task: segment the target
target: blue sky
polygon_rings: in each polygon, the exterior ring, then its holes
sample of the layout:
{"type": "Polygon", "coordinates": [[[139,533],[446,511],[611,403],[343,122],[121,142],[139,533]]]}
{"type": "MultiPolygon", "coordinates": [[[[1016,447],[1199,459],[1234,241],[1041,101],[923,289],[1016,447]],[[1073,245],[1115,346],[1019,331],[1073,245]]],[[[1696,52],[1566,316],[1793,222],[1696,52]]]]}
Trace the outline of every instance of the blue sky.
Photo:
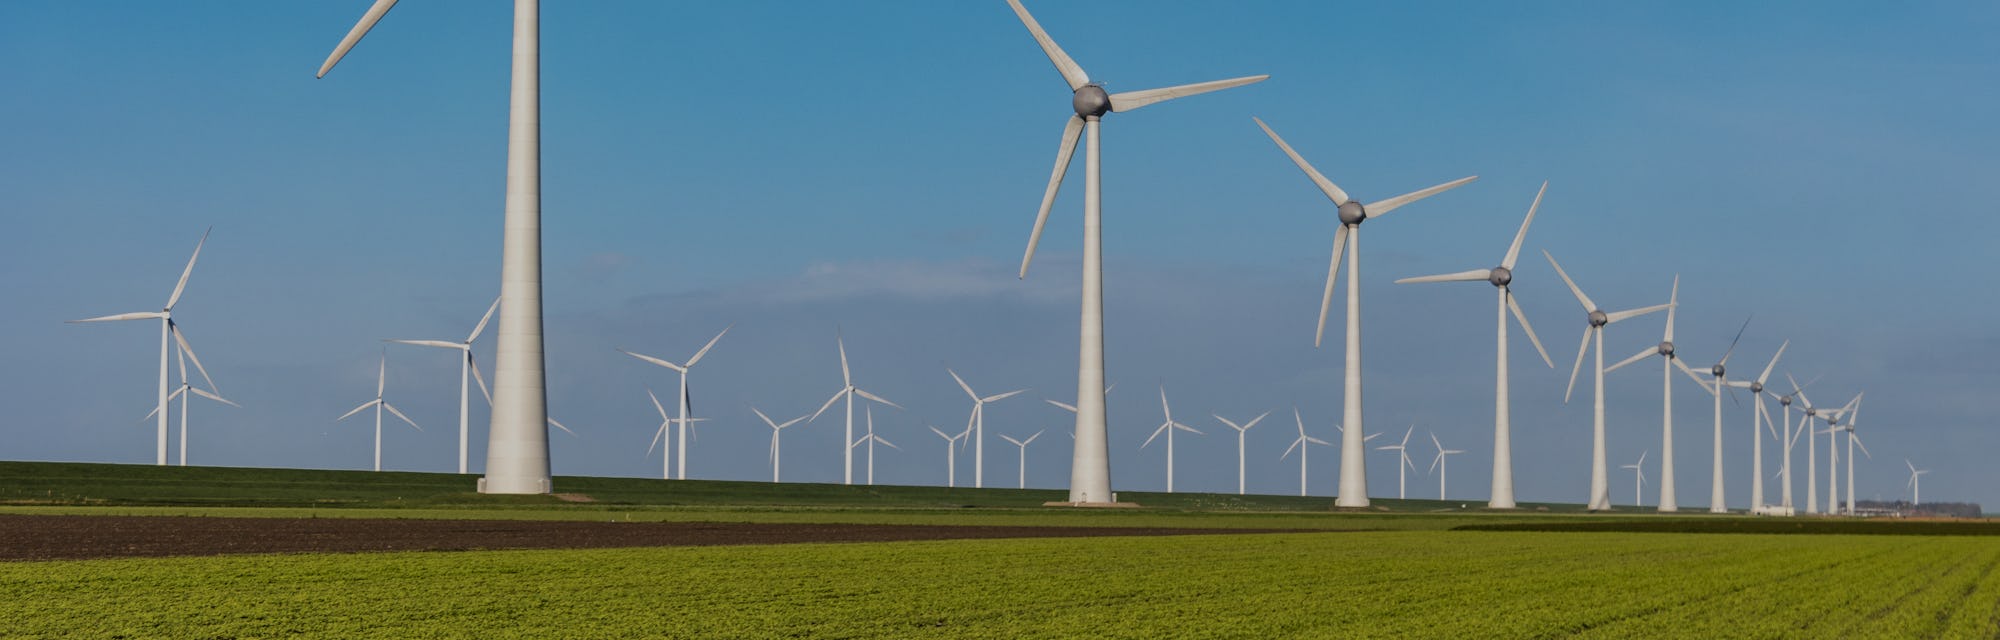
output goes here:
{"type": "MultiPolygon", "coordinates": [[[[1391,286],[1392,279],[1495,263],[1542,179],[1551,183],[1515,287],[1558,367],[1544,368],[1514,333],[1516,467],[1522,500],[1582,501],[1588,480],[1589,392],[1561,400],[1583,313],[1536,253],[1547,248],[1607,308],[1658,303],[1681,274],[1680,352],[1698,362],[1716,358],[1745,316],[1756,314],[1732,364],[1746,370],[1792,339],[1780,371],[1824,378],[1811,393],[1825,405],[1866,389],[1862,433],[1876,457],[1859,466],[1862,498],[1904,496],[1904,456],[1931,470],[1926,496],[2000,504],[2000,477],[1983,456],[2000,445],[1983,395],[2000,384],[1994,249],[2000,60],[1995,8],[1976,4],[1732,3],[1032,3],[1029,8],[1086,70],[1118,91],[1269,72],[1269,82],[1109,117],[1103,131],[1114,485],[1160,488],[1163,450],[1137,447],[1159,421],[1158,386],[1166,385],[1180,418],[1211,434],[1178,442],[1177,488],[1231,489],[1235,446],[1211,412],[1237,418],[1298,405],[1315,435],[1331,439],[1339,407],[1339,343],[1311,348],[1334,211],[1249,120],[1259,115],[1355,197],[1373,200],[1473,173],[1482,180],[1369,225],[1363,271],[1368,431],[1433,430],[1453,448],[1451,497],[1483,500],[1491,461],[1491,289],[1475,285],[1391,286]]],[[[1073,400],[1081,175],[1062,194],[1031,277],[1013,277],[1068,107],[1068,91],[1016,19],[998,3],[555,3],[543,9],[544,241],[551,410],[583,437],[553,436],[557,474],[640,476],[659,472],[640,452],[656,422],[644,393],[674,380],[612,350],[617,346],[682,360],[724,325],[737,326],[696,373],[697,413],[715,418],[696,445],[692,477],[766,479],[767,430],[746,407],[786,416],[809,412],[839,385],[833,333],[844,329],[861,385],[910,407],[878,417],[877,428],[908,451],[879,453],[878,481],[932,484],[942,479],[941,442],[923,426],[961,427],[970,405],[943,370],[951,365],[983,392],[1034,389],[989,410],[989,483],[1012,483],[1013,450],[996,436],[1052,429],[1030,449],[1030,486],[1067,483],[1067,416],[1039,399],[1073,400]]],[[[62,320],[158,307],[204,227],[216,227],[176,317],[238,410],[194,405],[196,464],[366,468],[367,426],[330,420],[368,397],[381,338],[461,338],[496,293],[510,12],[489,2],[404,2],[325,80],[311,74],[367,2],[173,4],[19,2],[0,4],[0,197],[6,314],[0,316],[5,458],[150,463],[156,329],[144,325],[68,326],[62,320]]],[[[389,398],[428,429],[387,433],[386,466],[449,471],[455,458],[455,368],[449,353],[391,349],[389,398]]],[[[1657,369],[1647,366],[1608,377],[1613,464],[1659,449],[1657,369]]],[[[1706,504],[1710,429],[1706,397],[1676,383],[1681,502],[1706,504]]],[[[787,479],[837,480],[838,421],[787,431],[787,479]]],[[[1276,461],[1293,426],[1275,415],[1250,433],[1252,491],[1293,492],[1297,467],[1276,461]]],[[[1725,403],[1729,502],[1748,503],[1749,409],[1725,403]]],[[[1613,326],[1606,357],[1619,358],[1659,339],[1659,316],[1613,326]]],[[[1371,493],[1394,495],[1390,454],[1370,453],[1371,493]]],[[[1332,493],[1335,454],[1315,451],[1312,492],[1332,493]]],[[[1612,475],[1614,500],[1630,500],[1630,475],[1612,475]]],[[[1412,495],[1436,495],[1435,478],[1412,479],[1412,495]]]]}

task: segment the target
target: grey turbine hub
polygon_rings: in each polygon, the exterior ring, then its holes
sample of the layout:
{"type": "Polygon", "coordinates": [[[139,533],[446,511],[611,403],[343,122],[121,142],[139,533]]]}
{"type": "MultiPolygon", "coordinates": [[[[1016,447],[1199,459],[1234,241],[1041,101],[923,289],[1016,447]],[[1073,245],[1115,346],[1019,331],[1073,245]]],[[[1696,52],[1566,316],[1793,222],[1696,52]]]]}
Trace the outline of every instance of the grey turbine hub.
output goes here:
{"type": "Polygon", "coordinates": [[[1602,327],[1608,324],[1608,315],[1597,309],[1592,309],[1588,315],[1588,323],[1594,327],[1602,327]]]}
{"type": "Polygon", "coordinates": [[[1087,118],[1099,117],[1111,110],[1111,105],[1108,94],[1100,85],[1090,84],[1077,89],[1073,96],[1073,108],[1079,116],[1087,118]]]}
{"type": "Polygon", "coordinates": [[[1338,209],[1338,218],[1345,225],[1353,226],[1359,224],[1366,219],[1366,212],[1364,206],[1358,201],[1351,200],[1345,204],[1340,205],[1338,209]]]}
{"type": "Polygon", "coordinates": [[[1671,358],[1675,355],[1675,345],[1670,341],[1662,341],[1657,348],[1659,354],[1671,358]]]}
{"type": "Polygon", "coordinates": [[[1496,287],[1506,287],[1512,282],[1511,270],[1503,266],[1492,268],[1489,274],[1488,281],[1496,287]]]}
{"type": "Polygon", "coordinates": [[[1714,365],[1711,370],[1713,376],[1720,378],[1724,376],[1726,371],[1725,367],[1721,364],[1714,365]]]}

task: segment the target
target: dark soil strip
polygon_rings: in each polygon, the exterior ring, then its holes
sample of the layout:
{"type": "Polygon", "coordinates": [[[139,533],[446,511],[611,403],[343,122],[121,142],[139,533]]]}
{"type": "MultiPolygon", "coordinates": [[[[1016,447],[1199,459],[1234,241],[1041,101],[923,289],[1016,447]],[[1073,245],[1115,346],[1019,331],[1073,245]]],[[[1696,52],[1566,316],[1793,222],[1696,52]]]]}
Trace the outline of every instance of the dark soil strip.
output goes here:
{"type": "Polygon", "coordinates": [[[829,524],[435,520],[421,519],[306,519],[160,516],[68,516],[0,515],[0,561],[275,553],[597,548],[1014,538],[1183,535],[1297,532],[1286,530],[829,524]]]}
{"type": "Polygon", "coordinates": [[[1609,532],[1656,533],[1734,533],[1769,534],[1975,536],[2000,536],[2000,520],[1934,521],[1816,519],[1708,519],[1659,518],[1648,520],[1613,520],[1593,522],[1551,522],[1472,524],[1453,527],[1454,531],[1609,532]]]}

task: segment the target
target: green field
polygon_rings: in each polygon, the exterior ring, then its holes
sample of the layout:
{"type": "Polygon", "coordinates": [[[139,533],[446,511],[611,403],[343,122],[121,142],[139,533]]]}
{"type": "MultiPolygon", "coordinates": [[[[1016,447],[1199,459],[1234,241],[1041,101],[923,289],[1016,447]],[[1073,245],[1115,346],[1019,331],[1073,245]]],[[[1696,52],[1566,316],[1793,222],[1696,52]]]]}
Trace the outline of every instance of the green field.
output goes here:
{"type": "Polygon", "coordinates": [[[1428,501],[1385,501],[1386,511],[1334,512],[1324,497],[1126,494],[1148,509],[1108,510],[1039,507],[1056,492],[558,477],[557,489],[594,500],[578,503],[547,497],[496,498],[469,493],[470,478],[457,475],[0,462],[0,512],[295,517],[366,517],[1210,527],[1300,529],[1298,534],[997,540],[622,549],[277,555],[0,563],[0,637],[931,637],[1605,637],[2000,637],[2000,524],[1575,513],[1572,508],[1494,513],[1428,501]]]}

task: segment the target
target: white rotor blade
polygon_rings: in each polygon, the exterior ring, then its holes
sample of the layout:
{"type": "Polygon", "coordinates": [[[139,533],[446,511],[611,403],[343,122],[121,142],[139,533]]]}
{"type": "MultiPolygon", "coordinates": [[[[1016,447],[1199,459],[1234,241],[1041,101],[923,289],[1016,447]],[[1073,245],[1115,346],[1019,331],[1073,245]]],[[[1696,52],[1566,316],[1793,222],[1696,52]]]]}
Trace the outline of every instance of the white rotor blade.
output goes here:
{"type": "Polygon", "coordinates": [[[465,340],[465,344],[469,345],[475,341],[483,332],[502,301],[501,297],[496,296],[495,300],[490,306],[479,322],[465,340]]]}
{"type": "Polygon", "coordinates": [[[1250,421],[1243,426],[1242,429],[1247,431],[1248,429],[1252,428],[1262,420],[1269,415],[1270,411],[1266,411],[1250,421]]]}
{"type": "Polygon", "coordinates": [[[1675,275],[1670,295],[1669,308],[1663,340],[1667,342],[1672,342],[1674,335],[1675,317],[1677,308],[1678,286],[1679,274],[1675,275]]]}
{"type": "Polygon", "coordinates": [[[316,78],[323,78],[344,56],[395,4],[397,0],[377,0],[367,11],[361,19],[339,43],[317,72],[316,78]]]}
{"type": "Polygon", "coordinates": [[[185,387],[194,393],[203,397],[235,407],[241,408],[241,405],[210,392],[199,388],[185,387]]]}
{"type": "Polygon", "coordinates": [[[1435,472],[1438,463],[1443,460],[1445,455],[1442,450],[1434,457],[1429,469],[1425,472],[1427,476],[1435,472]]]}
{"type": "Polygon", "coordinates": [[[558,421],[552,418],[547,418],[547,423],[561,430],[573,437],[577,437],[576,433],[558,421]]]}
{"type": "Polygon", "coordinates": [[[1023,441],[1024,445],[1028,443],[1031,443],[1035,440],[1047,430],[1045,429],[1038,431],[1023,441]]]}
{"type": "Polygon", "coordinates": [[[858,388],[853,391],[858,395],[866,399],[879,403],[900,409],[904,409],[900,405],[864,390],[858,388]]]}
{"type": "Polygon", "coordinates": [[[1269,78],[1269,75],[1258,75],[1160,88],[1119,93],[1108,95],[1112,112],[1128,112],[1153,104],[1169,100],[1256,83],[1269,78]]]}
{"type": "Polygon", "coordinates": [[[1306,435],[1304,428],[1302,417],[1296,407],[1294,407],[1295,420],[1298,432],[1301,437],[1305,437],[1306,435]]]}
{"type": "Polygon", "coordinates": [[[492,405],[492,397],[474,356],[469,349],[465,351],[467,360],[466,365],[489,407],[492,405]]]}
{"type": "Polygon", "coordinates": [[[1302,437],[1294,440],[1281,456],[1280,460],[1287,459],[1292,451],[1299,448],[1305,441],[1305,437],[1302,437]]]}
{"type": "Polygon", "coordinates": [[[1565,393],[1564,404],[1568,403],[1572,395],[1578,374],[1590,347],[1590,339],[1593,331],[1598,329],[1593,326],[1587,326],[1581,341],[1565,393]]]}
{"type": "Polygon", "coordinates": [[[778,424],[765,414],[753,406],[752,411],[769,426],[775,431],[779,429],[778,424]]]}
{"type": "Polygon", "coordinates": [[[672,422],[663,422],[656,431],[652,440],[645,454],[649,457],[652,450],[657,447],[663,436],[672,422]]]}
{"type": "Polygon", "coordinates": [[[1519,253],[1530,225],[1536,214],[1548,186],[1546,179],[1542,184],[1523,223],[1503,259],[1501,266],[1509,270],[1513,269],[1517,261],[1519,253]]]}
{"type": "Polygon", "coordinates": [[[849,388],[844,388],[838,391],[831,397],[816,411],[812,414],[808,420],[810,422],[815,420],[820,415],[833,405],[837,401],[841,399],[843,395],[849,392],[849,388]]]}
{"type": "Polygon", "coordinates": [[[1200,435],[1205,435],[1205,433],[1182,423],[1175,422],[1173,423],[1174,427],[1183,431],[1191,432],[1200,435]]]}
{"type": "Polygon", "coordinates": [[[1775,441],[1783,441],[1776,428],[1776,423],[1763,403],[1759,401],[1754,403],[1758,412],[1762,417],[1769,433],[1775,441]]]}
{"type": "Polygon", "coordinates": [[[1343,223],[1337,229],[1333,243],[1332,254],[1317,325],[1314,343],[1315,347],[1320,346],[1333,295],[1342,258],[1349,232],[1349,227],[1343,223]]]}
{"type": "Polygon", "coordinates": [[[385,389],[386,379],[386,348],[378,363],[378,378],[377,399],[379,400],[383,395],[385,389]]]}
{"type": "Polygon", "coordinates": [[[1436,436],[1434,432],[1429,434],[1434,443],[1434,445],[1438,450],[1442,452],[1444,450],[1439,440],[1436,436]]]}
{"type": "Polygon", "coordinates": [[[999,436],[1004,440],[1010,443],[1014,444],[1018,446],[1024,446],[1022,442],[1004,434],[999,436]]]}
{"type": "Polygon", "coordinates": [[[1024,255],[1020,270],[1019,277],[1024,279],[1033,258],[1049,214],[1075,152],[1085,123],[1081,116],[1071,115],[1066,122],[1053,171],[1045,191],[1024,255]]]}
{"type": "Polygon", "coordinates": [[[1547,250],[1543,250],[1545,257],[1556,270],[1561,278],[1587,312],[1598,310],[1597,305],[1587,297],[1571,279],[1547,250]]]}
{"type": "Polygon", "coordinates": [[[1174,422],[1168,421],[1159,426],[1148,438],[1142,445],[1143,449],[1162,433],[1166,431],[1174,425],[1174,422]]]}
{"type": "Polygon", "coordinates": [[[1259,118],[1253,117],[1253,119],[1295,164],[1306,173],[1311,180],[1337,207],[1346,204],[1350,199],[1347,193],[1319,172],[1259,118]]]}
{"type": "Polygon", "coordinates": [[[1026,391],[1028,389],[1020,389],[980,399],[983,403],[988,403],[996,402],[1017,395],[1026,391]]]}
{"type": "Polygon", "coordinates": [[[712,347],[734,326],[732,325],[726,327],[699,350],[684,366],[687,367],[692,367],[708,353],[712,347]]]}
{"type": "Polygon", "coordinates": [[[781,430],[787,428],[807,419],[807,416],[799,416],[783,423],[778,424],[776,429],[781,430]]]}
{"type": "Polygon", "coordinates": [[[382,406],[397,417],[401,419],[412,427],[422,431],[421,427],[401,412],[391,404],[384,401],[382,406]]]}
{"type": "Polygon", "coordinates": [[[1377,218],[1405,205],[1427,198],[1477,180],[1478,176],[1467,177],[1365,205],[1364,210],[1367,219],[1377,218]]]}
{"type": "Polygon", "coordinates": [[[374,406],[380,400],[371,400],[353,409],[337,418],[336,421],[341,421],[361,411],[374,406]]]}
{"type": "Polygon", "coordinates": [[[895,450],[901,451],[900,447],[880,436],[871,434],[869,437],[873,439],[876,442],[895,450]]]}
{"type": "MultiPolygon", "coordinates": [[[[170,322],[170,331],[180,350],[195,367],[207,383],[210,389],[219,389],[210,377],[180,330],[177,325],[170,322]]],[[[186,379],[184,370],[181,378],[186,379]]]]}
{"type": "Polygon", "coordinates": [[[1400,284],[1446,282],[1473,281],[1486,281],[1491,273],[1491,269],[1476,269],[1453,273],[1396,279],[1393,283],[1400,284]]]}
{"type": "Polygon", "coordinates": [[[929,429],[941,437],[951,441],[955,440],[955,437],[949,435],[933,426],[929,429]]]}
{"type": "Polygon", "coordinates": [[[649,389],[647,391],[649,398],[660,416],[665,420],[669,420],[671,419],[668,413],[664,411],[663,405],[660,402],[654,392],[649,389]]]}
{"type": "Polygon", "coordinates": [[[1548,367],[1553,368],[1553,362],[1541,343],[1516,299],[1509,290],[1507,296],[1507,304],[1510,311],[1545,362],[1548,367]]]}
{"type": "Polygon", "coordinates": [[[646,362],[667,368],[674,371],[683,373],[687,370],[682,366],[678,364],[658,358],[632,352],[622,349],[617,349],[618,351],[627,355],[646,362]]]}
{"type": "Polygon", "coordinates": [[[1780,349],[1776,352],[1771,360],[1756,380],[1759,385],[1766,384],[1777,363],[1786,349],[1788,348],[1789,340],[1785,340],[1781,345],[1780,349]]]}
{"type": "Polygon", "coordinates": [[[1872,460],[1872,454],[1867,448],[1860,438],[1850,430],[1849,434],[1855,445],[1861,449],[1866,457],[1872,460]]]}
{"type": "Polygon", "coordinates": [[[1323,440],[1311,437],[1307,437],[1306,440],[1311,443],[1322,445],[1329,446],[1332,444],[1323,440]]]}
{"type": "Polygon", "coordinates": [[[1064,52],[1042,28],[1039,24],[1017,0],[1008,0],[1009,4],[1062,76],[1072,92],[1090,83],[1089,78],[1079,65],[1064,52]]]}
{"type": "Polygon", "coordinates": [[[1245,431],[1245,428],[1228,419],[1212,413],[1212,416],[1234,430],[1241,431],[1245,431]]]}
{"type": "Polygon", "coordinates": [[[1713,395],[1720,392],[1706,381],[1701,378],[1699,374],[1687,366],[1684,362],[1677,358],[1671,359],[1676,367],[1693,380],[1705,390],[1713,395]]]}
{"type": "Polygon", "coordinates": [[[847,356],[844,349],[844,337],[837,332],[837,347],[839,354],[841,364],[843,379],[843,384],[852,387],[851,374],[847,356]]]}
{"type": "Polygon", "coordinates": [[[165,318],[165,313],[157,312],[133,312],[76,320],[66,321],[70,323],[84,323],[152,319],[165,318]]]}
{"type": "Polygon", "coordinates": [[[1672,305],[1666,304],[1660,304],[1651,306],[1628,310],[1621,311],[1607,314],[1607,324],[1616,323],[1625,320],[1672,308],[1672,305]]]}
{"type": "Polygon", "coordinates": [[[956,382],[970,398],[977,402],[981,401],[980,398],[964,380],[950,368],[948,366],[947,371],[956,382]]]}
{"type": "Polygon", "coordinates": [[[1045,402],[1065,410],[1072,413],[1076,413],[1079,411],[1075,406],[1057,401],[1045,399],[1045,402]]]}
{"type": "Polygon", "coordinates": [[[212,228],[205,231],[177,283],[164,308],[170,310],[176,305],[183,292],[203,246],[212,228]]]}
{"type": "Polygon", "coordinates": [[[1643,349],[1638,353],[1611,366],[1606,368],[1607,373],[1615,371],[1628,365],[1636,363],[1647,357],[1658,353],[1658,347],[1654,346],[1650,346],[1643,349]]]}
{"type": "Polygon", "coordinates": [[[463,350],[467,348],[464,343],[458,343],[436,340],[417,340],[395,339],[388,339],[383,342],[397,343],[418,346],[463,350]]]}

